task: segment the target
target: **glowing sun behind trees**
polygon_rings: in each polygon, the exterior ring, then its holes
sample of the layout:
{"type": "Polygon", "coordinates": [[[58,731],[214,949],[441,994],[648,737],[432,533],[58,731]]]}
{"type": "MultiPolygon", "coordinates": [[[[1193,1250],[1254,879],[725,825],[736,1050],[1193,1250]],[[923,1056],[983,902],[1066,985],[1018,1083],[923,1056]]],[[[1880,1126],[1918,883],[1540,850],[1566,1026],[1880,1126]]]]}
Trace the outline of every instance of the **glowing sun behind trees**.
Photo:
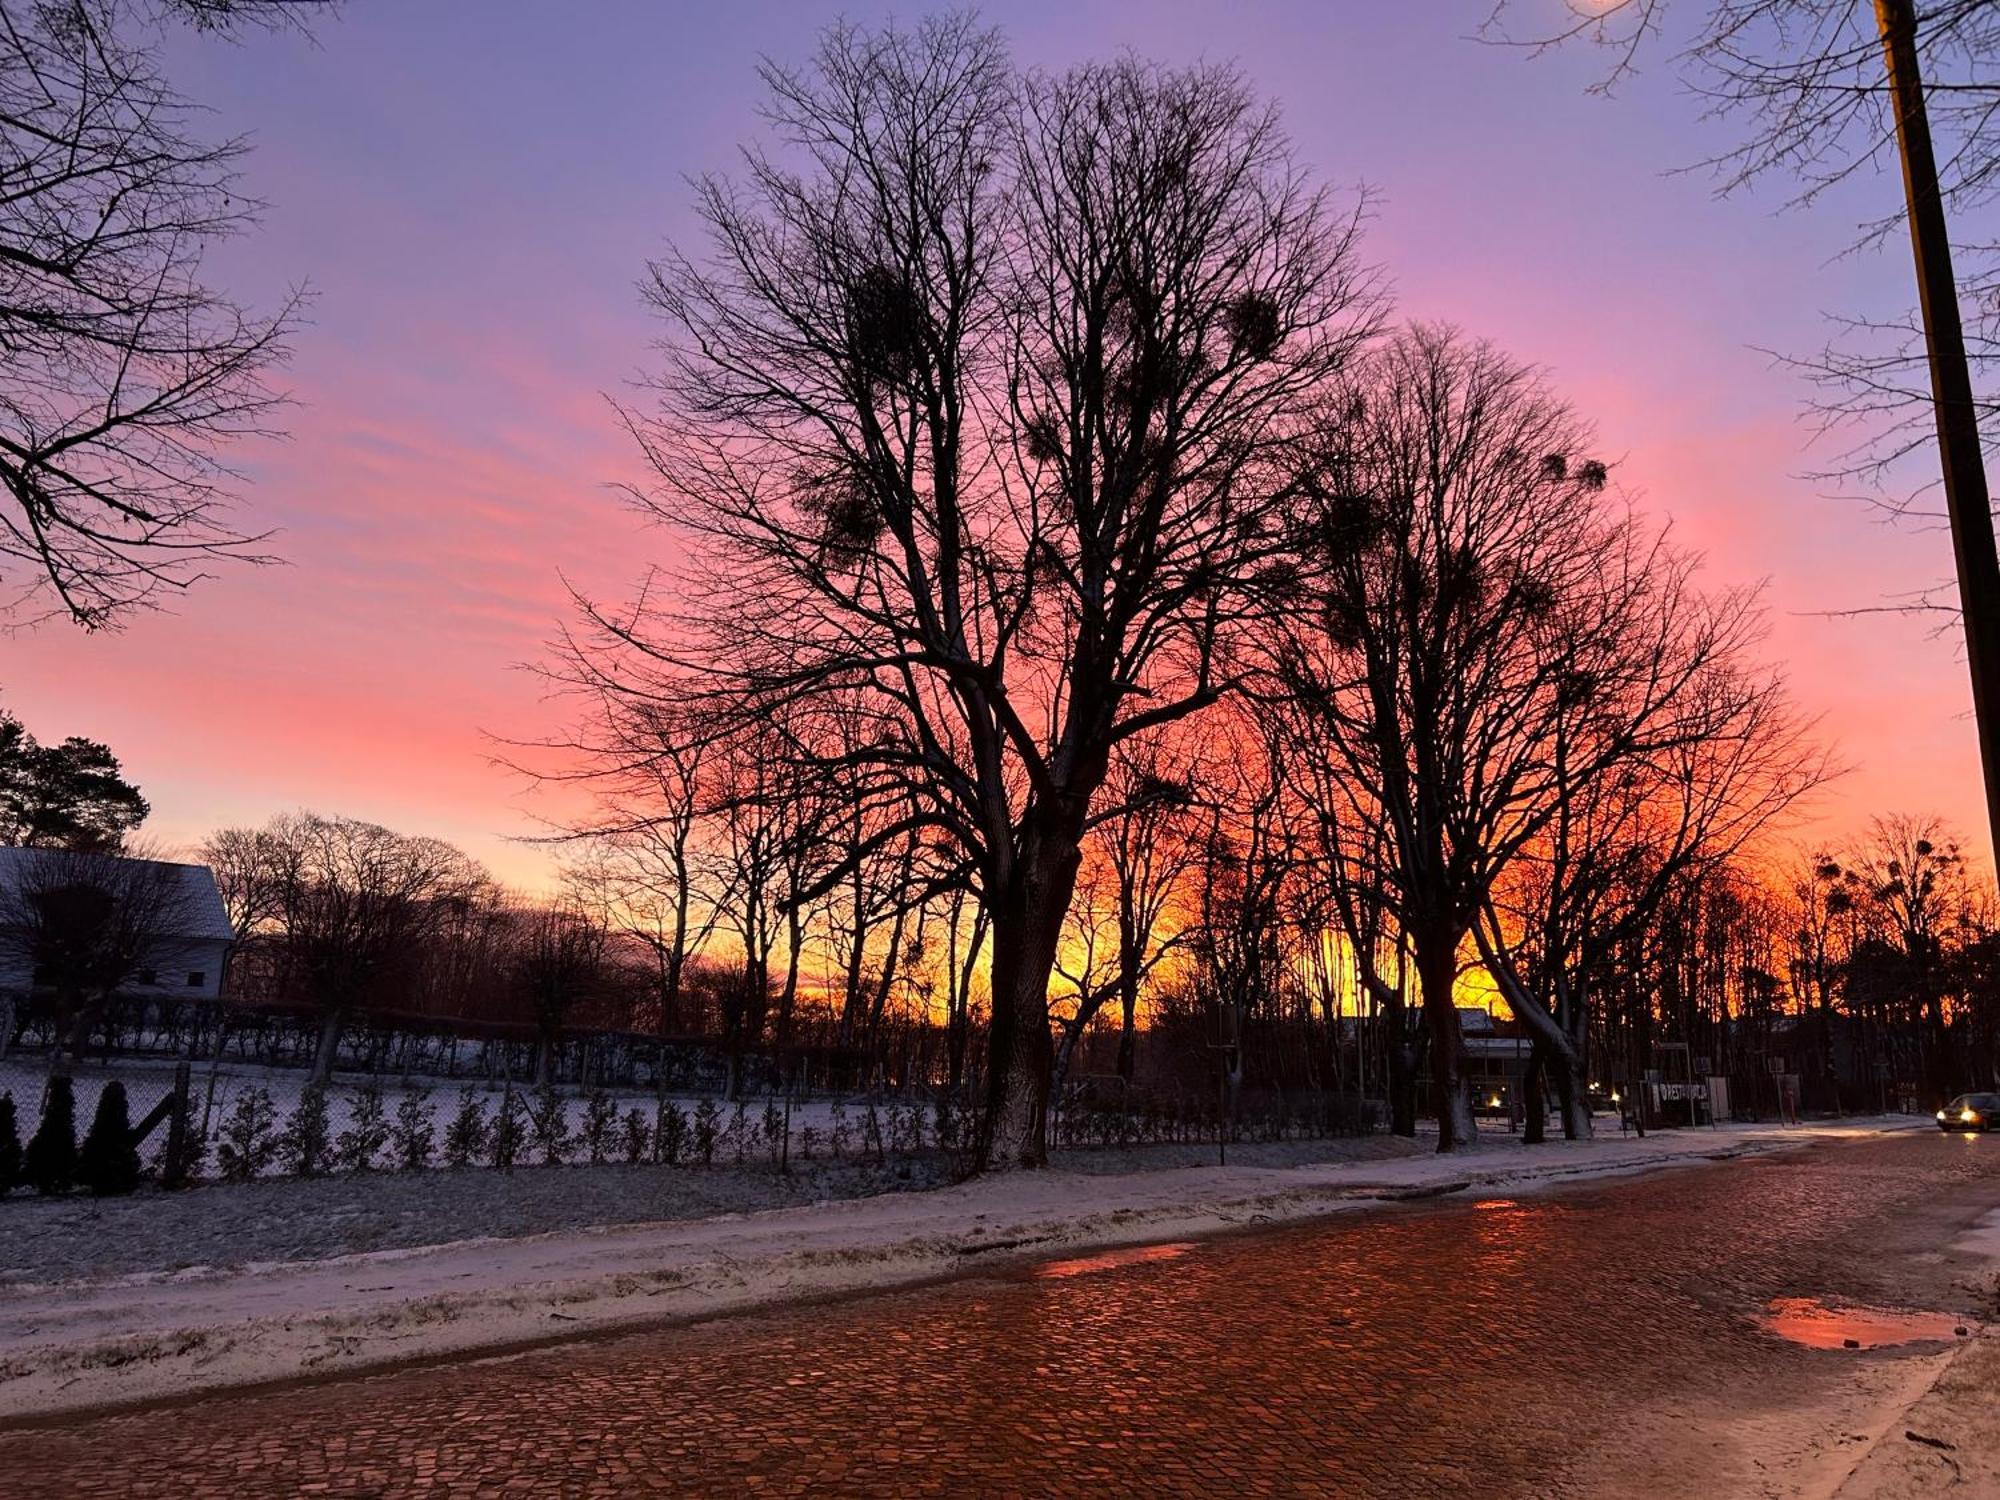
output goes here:
{"type": "Polygon", "coordinates": [[[1022,77],[994,34],[959,16],[875,34],[832,28],[809,69],[763,68],[774,146],[748,150],[740,179],[704,179],[697,197],[710,245],[655,264],[647,295],[669,326],[656,409],[628,415],[658,482],[633,498],[676,531],[691,559],[674,580],[675,609],[619,612],[587,603],[570,668],[597,687],[686,706],[696,719],[770,724],[813,771],[879,811],[873,845],[920,834],[944,874],[973,886],[992,923],[992,1004],[980,1165],[1040,1164],[1052,1061],[1047,992],[1086,834],[1117,746],[1213,706],[1236,689],[1248,640],[1296,590],[1290,453],[1306,398],[1343,369],[1380,316],[1373,278],[1355,254],[1359,203],[1340,208],[1295,165],[1275,117],[1228,68],[1164,69],[1132,60],[1022,77]],[[814,720],[837,710],[869,726],[829,754],[814,720]]]}

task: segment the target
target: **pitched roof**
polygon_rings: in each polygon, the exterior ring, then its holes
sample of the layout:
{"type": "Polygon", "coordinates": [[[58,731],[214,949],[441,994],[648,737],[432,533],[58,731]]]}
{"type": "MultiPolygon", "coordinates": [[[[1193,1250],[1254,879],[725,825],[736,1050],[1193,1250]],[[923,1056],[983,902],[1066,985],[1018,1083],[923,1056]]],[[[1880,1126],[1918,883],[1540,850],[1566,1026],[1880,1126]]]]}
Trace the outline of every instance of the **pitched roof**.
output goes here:
{"type": "MultiPolygon", "coordinates": [[[[178,895],[169,903],[175,930],[162,936],[198,941],[234,942],[235,934],[211,870],[205,865],[117,859],[120,865],[133,866],[144,865],[169,873],[178,886],[178,895]]],[[[59,850],[0,846],[0,909],[4,909],[4,900],[19,891],[24,881],[59,871],[64,864],[74,864],[82,874],[93,863],[116,857],[59,850]]]]}

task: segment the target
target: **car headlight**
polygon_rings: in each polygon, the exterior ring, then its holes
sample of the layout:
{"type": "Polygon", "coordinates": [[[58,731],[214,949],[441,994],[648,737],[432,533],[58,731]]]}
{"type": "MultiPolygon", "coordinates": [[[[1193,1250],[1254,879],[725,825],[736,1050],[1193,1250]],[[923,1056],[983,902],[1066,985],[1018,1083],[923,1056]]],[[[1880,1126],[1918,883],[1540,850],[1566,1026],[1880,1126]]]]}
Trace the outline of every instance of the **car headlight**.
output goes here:
{"type": "Polygon", "coordinates": [[[1947,1119],[1947,1113],[1943,1110],[1938,1110],[1936,1117],[1939,1121],[1943,1121],[1947,1119]]]}
{"type": "Polygon", "coordinates": [[[1976,1122],[1980,1118],[1976,1111],[1968,1108],[1961,1111],[1959,1117],[1962,1122],[1976,1122]]]}

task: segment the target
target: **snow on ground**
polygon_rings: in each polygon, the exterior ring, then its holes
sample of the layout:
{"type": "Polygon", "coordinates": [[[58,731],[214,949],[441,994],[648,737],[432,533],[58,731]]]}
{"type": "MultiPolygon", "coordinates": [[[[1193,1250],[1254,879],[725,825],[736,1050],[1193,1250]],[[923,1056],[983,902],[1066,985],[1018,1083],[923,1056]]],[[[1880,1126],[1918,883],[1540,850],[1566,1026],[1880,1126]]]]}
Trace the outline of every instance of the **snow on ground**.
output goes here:
{"type": "MultiPolygon", "coordinates": [[[[1408,1154],[1275,1165],[1241,1157],[1226,1167],[1017,1173],[924,1192],[898,1192],[672,1222],[628,1223],[222,1270],[189,1269],[64,1284],[0,1288],[0,1408],[22,1416],[182,1393],[195,1388],[287,1379],[727,1312],[787,1298],[880,1287],[986,1265],[1008,1257],[1153,1241],[1358,1208],[1390,1199],[1458,1192],[1523,1194],[1566,1181],[1792,1148],[1815,1140],[1926,1126],[1919,1118],[1802,1127],[1734,1126],[1523,1149],[1498,1140],[1462,1155],[1408,1154]]],[[[550,1177],[583,1179],[615,1169],[552,1169],[550,1177]]],[[[446,1174],[520,1184],[533,1174],[446,1174]]]]}

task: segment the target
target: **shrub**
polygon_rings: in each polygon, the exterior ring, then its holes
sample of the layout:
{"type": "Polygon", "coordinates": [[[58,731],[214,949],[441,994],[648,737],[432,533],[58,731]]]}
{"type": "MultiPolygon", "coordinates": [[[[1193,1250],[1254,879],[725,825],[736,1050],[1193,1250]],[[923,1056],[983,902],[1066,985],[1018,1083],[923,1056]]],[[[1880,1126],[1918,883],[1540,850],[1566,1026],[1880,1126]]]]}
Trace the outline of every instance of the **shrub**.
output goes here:
{"type": "Polygon", "coordinates": [[[704,1167],[712,1165],[720,1133],[721,1112],[714,1100],[703,1098],[694,1110],[692,1131],[695,1156],[704,1167]]]}
{"type": "Polygon", "coordinates": [[[809,1162],[813,1160],[819,1137],[818,1131],[812,1125],[806,1125],[801,1128],[799,1137],[801,1158],[809,1162]]]}
{"type": "Polygon", "coordinates": [[[627,1164],[636,1165],[645,1162],[651,1150],[653,1132],[643,1111],[635,1106],[627,1111],[622,1120],[622,1146],[624,1159],[627,1164]]]}
{"type": "Polygon", "coordinates": [[[748,1121],[746,1104],[739,1100],[733,1105],[728,1130],[728,1139],[733,1143],[735,1164],[744,1164],[749,1146],[750,1126],[748,1121]]]}
{"type": "Polygon", "coordinates": [[[399,1100],[392,1132],[392,1149],[397,1166],[404,1170],[419,1170],[428,1166],[435,1151],[434,1123],[436,1110],[430,1103],[428,1090],[405,1092],[399,1100]]]}
{"type": "Polygon", "coordinates": [[[846,1155],[851,1143],[851,1132],[844,1104],[837,1102],[832,1105],[829,1149],[831,1156],[838,1160],[846,1155]]]}
{"type": "Polygon", "coordinates": [[[483,1159],[487,1149],[489,1133],[485,1100],[480,1098],[473,1087],[467,1086],[461,1092],[457,1106],[446,1128],[443,1145],[445,1163],[452,1168],[468,1167],[483,1159]]]}
{"type": "Polygon", "coordinates": [[[126,1092],[122,1083],[113,1079],[101,1090],[90,1128],[78,1156],[77,1173],[79,1179],[96,1197],[132,1193],[140,1181],[140,1162],[133,1135],[126,1092]]]}
{"type": "Polygon", "coordinates": [[[659,1159],[670,1165],[678,1165],[688,1146],[690,1127],[687,1113],[674,1101],[668,1100],[661,1103],[655,1145],[659,1159]]]}
{"type": "Polygon", "coordinates": [[[297,1105],[277,1139],[280,1164],[287,1173],[305,1178],[321,1176],[329,1169],[332,1153],[332,1136],[326,1089],[314,1083],[302,1091],[297,1105]]]}
{"type": "Polygon", "coordinates": [[[886,1160],[881,1119],[875,1101],[871,1098],[867,1103],[863,1119],[863,1141],[865,1149],[872,1149],[879,1163],[886,1160]]]}
{"type": "Polygon", "coordinates": [[[602,1088],[593,1091],[587,1096],[580,1138],[590,1164],[600,1164],[606,1159],[618,1121],[615,1103],[602,1088]]]}
{"type": "Polygon", "coordinates": [[[68,1191],[75,1181],[77,1161],[73,1081],[65,1075],[48,1079],[37,1130],[29,1142],[24,1155],[24,1174],[39,1194],[52,1195],[68,1191]]]}
{"type": "Polygon", "coordinates": [[[776,1166],[782,1160],[788,1132],[785,1116],[775,1101],[767,1101],[761,1117],[761,1131],[771,1163],[776,1166]]]}
{"type": "Polygon", "coordinates": [[[938,1147],[947,1152],[955,1152],[958,1145],[960,1123],[959,1112],[948,1095],[939,1095],[934,1104],[934,1134],[938,1147]]]}
{"type": "Polygon", "coordinates": [[[368,1171],[376,1165],[376,1159],[387,1146],[391,1136],[384,1097],[380,1085],[371,1080],[355,1092],[350,1111],[348,1127],[340,1133],[333,1143],[334,1161],[340,1169],[350,1172],[368,1171]]]}
{"type": "Polygon", "coordinates": [[[18,1132],[16,1108],[11,1092],[0,1094],[0,1196],[4,1196],[23,1180],[22,1148],[18,1132]]]}
{"type": "Polygon", "coordinates": [[[552,1085],[544,1083],[536,1091],[528,1113],[534,1141],[544,1164],[557,1164],[564,1160],[571,1144],[567,1113],[567,1101],[552,1085]]]}
{"type": "Polygon", "coordinates": [[[261,1088],[252,1088],[239,1094],[218,1130],[217,1153],[218,1168],[225,1181],[239,1182],[250,1180],[266,1171],[275,1157],[276,1141],[274,1133],[276,1109],[269,1093],[261,1088]]]}
{"type": "Polygon", "coordinates": [[[521,1153],[528,1126],[526,1108],[520,1095],[508,1088],[503,1094],[487,1139],[489,1161],[492,1165],[503,1170],[511,1170],[521,1153]]]}

